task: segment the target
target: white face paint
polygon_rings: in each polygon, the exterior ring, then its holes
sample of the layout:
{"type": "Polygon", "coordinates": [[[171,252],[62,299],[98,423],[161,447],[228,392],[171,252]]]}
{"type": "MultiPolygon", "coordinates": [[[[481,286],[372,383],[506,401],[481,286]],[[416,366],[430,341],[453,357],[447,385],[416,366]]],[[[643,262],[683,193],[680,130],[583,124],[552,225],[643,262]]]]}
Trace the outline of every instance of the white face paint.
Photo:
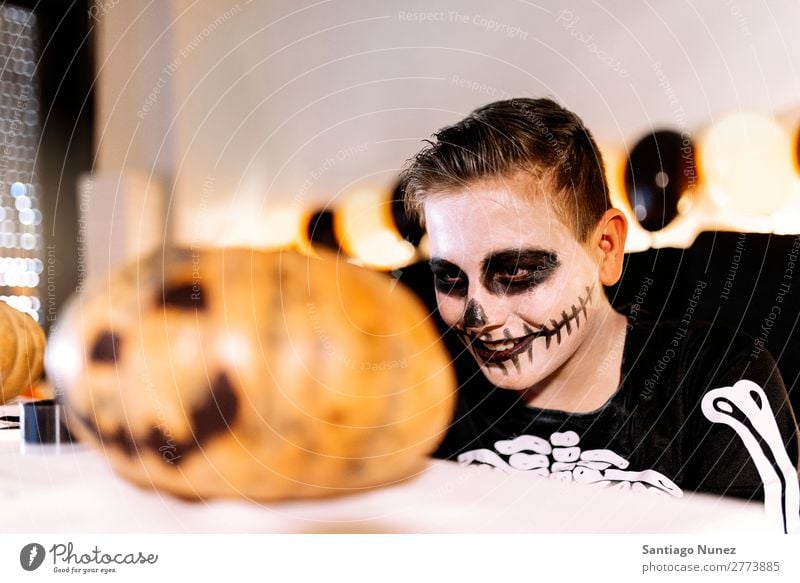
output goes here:
{"type": "Polygon", "coordinates": [[[598,265],[568,227],[559,220],[545,195],[536,195],[531,202],[515,191],[523,187],[518,181],[472,185],[462,191],[434,195],[425,202],[424,212],[430,244],[431,265],[435,275],[439,309],[444,322],[458,332],[490,382],[499,387],[520,390],[531,388],[561,368],[576,352],[589,333],[599,296],[603,293],[599,278],[598,265]]]}

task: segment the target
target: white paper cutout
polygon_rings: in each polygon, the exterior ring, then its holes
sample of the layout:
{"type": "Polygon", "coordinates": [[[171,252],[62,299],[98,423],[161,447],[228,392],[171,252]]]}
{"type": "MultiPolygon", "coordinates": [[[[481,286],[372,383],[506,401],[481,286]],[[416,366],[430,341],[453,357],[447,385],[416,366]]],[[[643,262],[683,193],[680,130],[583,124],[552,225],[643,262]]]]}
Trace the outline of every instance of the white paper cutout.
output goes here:
{"type": "Polygon", "coordinates": [[[703,398],[701,405],[704,415],[712,422],[728,425],[738,434],[754,462],[764,487],[766,513],[780,523],[782,531],[788,533],[800,533],[800,489],[797,472],[786,451],[774,414],[763,389],[751,380],[740,380],[731,387],[722,387],[709,391],[703,398]],[[759,444],[759,436],[764,445],[759,444]]]}
{"type": "Polygon", "coordinates": [[[486,448],[467,451],[458,456],[458,462],[465,465],[474,464],[486,465],[505,473],[524,473],[559,481],[583,483],[628,490],[635,486],[633,490],[663,493],[679,498],[683,496],[681,489],[668,478],[655,470],[627,471],[629,462],[611,450],[604,449],[581,451],[578,445],[580,438],[575,431],[551,434],[549,441],[533,435],[523,435],[511,440],[502,440],[495,443],[495,451],[486,448]],[[510,455],[507,462],[499,454],[510,455]]]}

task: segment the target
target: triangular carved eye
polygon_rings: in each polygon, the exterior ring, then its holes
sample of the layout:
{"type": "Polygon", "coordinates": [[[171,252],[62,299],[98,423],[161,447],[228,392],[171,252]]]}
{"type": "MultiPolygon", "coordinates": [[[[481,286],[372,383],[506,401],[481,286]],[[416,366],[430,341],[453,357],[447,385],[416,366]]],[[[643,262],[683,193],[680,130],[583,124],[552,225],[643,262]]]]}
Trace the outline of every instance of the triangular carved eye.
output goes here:
{"type": "Polygon", "coordinates": [[[98,362],[115,363],[118,358],[121,341],[117,335],[110,331],[106,331],[99,334],[92,348],[90,357],[93,362],[98,362]]]}
{"type": "Polygon", "coordinates": [[[181,285],[166,287],[157,302],[164,307],[173,307],[179,309],[203,310],[206,308],[205,295],[202,285],[198,283],[187,283],[181,285]]]}

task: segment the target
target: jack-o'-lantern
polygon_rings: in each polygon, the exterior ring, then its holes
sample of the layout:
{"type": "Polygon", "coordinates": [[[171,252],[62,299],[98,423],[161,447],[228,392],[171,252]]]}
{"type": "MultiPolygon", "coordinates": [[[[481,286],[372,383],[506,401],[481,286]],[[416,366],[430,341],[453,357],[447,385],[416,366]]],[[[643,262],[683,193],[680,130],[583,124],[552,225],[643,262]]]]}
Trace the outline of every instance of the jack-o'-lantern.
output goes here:
{"type": "Polygon", "coordinates": [[[102,446],[118,473],[138,483],[192,498],[241,496],[260,499],[319,496],[389,484],[417,473],[443,436],[453,412],[455,380],[448,358],[429,315],[412,293],[385,276],[337,260],[333,255],[310,257],[292,252],[266,252],[248,249],[189,250],[173,249],[123,269],[71,300],[50,339],[46,367],[62,396],[72,433],[102,446]]]}

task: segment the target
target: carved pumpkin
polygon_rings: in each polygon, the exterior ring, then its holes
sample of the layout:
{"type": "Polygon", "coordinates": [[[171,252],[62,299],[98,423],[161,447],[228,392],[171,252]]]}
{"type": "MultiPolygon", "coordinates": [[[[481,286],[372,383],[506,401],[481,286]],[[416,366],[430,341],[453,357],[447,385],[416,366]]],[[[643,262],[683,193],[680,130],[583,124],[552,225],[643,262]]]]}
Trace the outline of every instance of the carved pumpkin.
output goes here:
{"type": "Polygon", "coordinates": [[[38,381],[43,371],[43,360],[45,344],[45,335],[40,326],[28,315],[10,306],[5,301],[0,301],[0,405],[18,396],[38,381]]]}
{"type": "Polygon", "coordinates": [[[330,255],[313,258],[297,254],[238,249],[196,251],[172,250],[125,268],[69,303],[50,340],[46,366],[64,397],[70,428],[80,438],[100,444],[118,473],[134,481],[188,497],[242,496],[263,499],[320,496],[388,484],[416,473],[441,439],[453,413],[455,380],[447,355],[425,310],[410,292],[383,275],[340,262],[330,255]]]}

